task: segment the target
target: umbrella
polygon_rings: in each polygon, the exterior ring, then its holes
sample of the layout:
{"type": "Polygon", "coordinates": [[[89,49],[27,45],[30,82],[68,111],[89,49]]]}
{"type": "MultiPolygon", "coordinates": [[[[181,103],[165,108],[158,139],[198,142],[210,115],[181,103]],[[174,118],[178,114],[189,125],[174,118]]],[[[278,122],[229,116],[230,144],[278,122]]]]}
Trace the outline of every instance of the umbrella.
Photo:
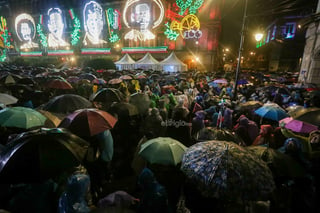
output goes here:
{"type": "Polygon", "coordinates": [[[289,129],[295,132],[302,133],[309,133],[315,130],[318,130],[318,127],[316,126],[303,121],[292,119],[292,120],[285,124],[285,128],[289,129]]]}
{"type": "Polygon", "coordinates": [[[139,112],[136,106],[132,104],[124,102],[119,102],[121,103],[117,103],[113,105],[112,105],[108,111],[113,114],[113,113],[117,114],[119,118],[122,117],[127,117],[134,116],[139,114],[139,112]]]}
{"type": "Polygon", "coordinates": [[[293,105],[288,107],[287,106],[286,110],[290,116],[294,115],[296,112],[304,108],[303,106],[299,105],[293,105]]]}
{"type": "Polygon", "coordinates": [[[229,82],[225,79],[216,79],[212,82],[214,83],[217,84],[221,83],[219,84],[226,84],[229,82]]]}
{"type": "Polygon", "coordinates": [[[41,109],[37,110],[39,112],[48,119],[46,121],[44,125],[44,126],[49,128],[53,128],[57,127],[60,123],[61,121],[62,120],[53,114],[47,111],[43,110],[39,110],[41,109]]]}
{"type": "Polygon", "coordinates": [[[138,108],[139,113],[142,115],[146,113],[147,113],[148,110],[151,102],[149,96],[147,94],[139,93],[135,93],[130,96],[129,103],[130,103],[134,105],[138,108]]]}
{"type": "Polygon", "coordinates": [[[291,117],[287,117],[285,118],[280,120],[279,122],[279,126],[283,125],[281,124],[285,125],[294,119],[291,117]]]}
{"type": "Polygon", "coordinates": [[[56,177],[65,172],[69,171],[80,164],[85,157],[89,145],[87,142],[76,136],[60,129],[42,129],[38,130],[20,134],[10,142],[0,156],[0,183],[34,183],[41,182],[50,178],[56,177]]]}
{"type": "Polygon", "coordinates": [[[305,108],[297,111],[291,115],[295,120],[300,120],[314,125],[319,126],[320,124],[320,108],[318,108],[312,107],[314,108],[305,108]]]}
{"type": "Polygon", "coordinates": [[[0,103],[5,105],[9,105],[17,103],[18,99],[15,97],[11,95],[4,93],[0,93],[0,103]]]}
{"type": "Polygon", "coordinates": [[[272,174],[266,163],[261,160],[252,154],[243,147],[231,142],[221,141],[207,141],[197,143],[188,148],[183,157],[182,161],[181,170],[190,180],[194,181],[203,195],[207,197],[213,197],[228,200],[236,200],[240,199],[245,200],[258,200],[269,194],[275,189],[275,185],[272,174]]]}
{"type": "Polygon", "coordinates": [[[58,96],[57,96],[53,98],[48,102],[44,105],[42,109],[50,112],[59,113],[65,114],[70,113],[78,109],[81,109],[88,108],[92,107],[92,103],[83,97],[79,95],[71,94],[66,94],[58,96]]]}
{"type": "Polygon", "coordinates": [[[122,79],[118,78],[114,79],[112,79],[108,81],[108,84],[118,84],[122,82],[122,79]]]}
{"type": "Polygon", "coordinates": [[[292,158],[290,156],[268,147],[262,146],[249,146],[245,148],[247,149],[262,160],[267,163],[269,167],[272,171],[275,176],[278,177],[286,176],[287,177],[302,177],[305,173],[305,171],[303,167],[292,158]]]}
{"type": "Polygon", "coordinates": [[[79,75],[80,79],[85,79],[90,81],[90,82],[94,80],[96,78],[98,78],[96,76],[90,73],[83,73],[85,74],[81,74],[80,77],[79,75]]]}
{"type": "Polygon", "coordinates": [[[286,117],[290,117],[289,116],[284,109],[283,109],[279,106],[275,104],[264,104],[263,106],[254,111],[256,114],[263,118],[271,119],[272,120],[278,121],[286,117]]]}
{"type": "Polygon", "coordinates": [[[9,107],[11,108],[6,108],[0,111],[0,125],[2,126],[9,127],[13,127],[25,129],[31,129],[29,128],[44,126],[46,119],[42,114],[30,108],[22,107],[9,107]]]}
{"type": "Polygon", "coordinates": [[[129,75],[123,75],[119,77],[121,78],[119,79],[125,80],[129,80],[134,79],[129,75]]]}
{"type": "Polygon", "coordinates": [[[106,81],[104,79],[100,78],[97,78],[91,81],[93,82],[91,83],[95,84],[102,85],[106,84],[106,81]]]}
{"type": "Polygon", "coordinates": [[[47,84],[47,88],[58,89],[68,90],[69,89],[73,89],[72,85],[66,81],[64,80],[56,79],[54,79],[50,81],[47,84]]]}
{"type": "Polygon", "coordinates": [[[80,79],[78,76],[69,76],[66,80],[70,83],[78,83],[80,79]]]}
{"type": "Polygon", "coordinates": [[[150,140],[142,144],[139,153],[140,157],[141,156],[147,161],[152,164],[154,163],[158,164],[167,165],[176,165],[181,162],[183,154],[184,154],[187,148],[183,144],[178,141],[168,137],[159,137],[150,140]]]}
{"type": "Polygon", "coordinates": [[[120,91],[116,89],[110,88],[104,88],[100,90],[97,93],[93,94],[90,98],[91,101],[96,102],[109,102],[107,103],[119,102],[121,101],[121,97],[122,95],[120,91]]]}
{"type": "Polygon", "coordinates": [[[94,109],[92,108],[90,109],[81,109],[74,112],[63,119],[59,126],[60,127],[64,128],[68,128],[70,131],[79,136],[91,136],[96,135],[106,130],[111,129],[112,129],[117,121],[117,119],[108,113],[104,111],[98,109],[94,109]]]}
{"type": "Polygon", "coordinates": [[[248,101],[244,103],[240,103],[236,108],[236,110],[243,110],[243,111],[247,110],[256,109],[264,105],[263,104],[263,103],[259,101],[248,101]]]}
{"type": "Polygon", "coordinates": [[[236,137],[232,132],[225,129],[220,129],[212,127],[207,127],[200,130],[199,135],[197,139],[200,141],[213,140],[220,140],[227,141],[235,142],[239,141],[236,139],[236,137]]]}
{"type": "Polygon", "coordinates": [[[12,74],[8,74],[6,75],[1,77],[0,80],[0,84],[15,84],[20,78],[21,80],[21,77],[17,75],[12,74]]]}
{"type": "Polygon", "coordinates": [[[34,80],[28,77],[23,77],[25,78],[18,79],[17,82],[18,84],[31,85],[35,85],[36,83],[34,80]]]}
{"type": "Polygon", "coordinates": [[[242,80],[238,80],[237,83],[238,85],[242,85],[250,83],[245,79],[240,79],[242,80]]]}

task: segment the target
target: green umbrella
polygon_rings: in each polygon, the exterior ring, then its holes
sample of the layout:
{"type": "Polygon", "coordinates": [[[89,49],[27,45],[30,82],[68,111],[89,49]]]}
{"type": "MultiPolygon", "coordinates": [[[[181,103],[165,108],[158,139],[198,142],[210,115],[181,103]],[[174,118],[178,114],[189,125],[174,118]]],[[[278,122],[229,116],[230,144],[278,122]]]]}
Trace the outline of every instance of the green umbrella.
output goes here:
{"type": "Polygon", "coordinates": [[[139,155],[141,156],[147,161],[152,164],[154,163],[158,164],[167,165],[176,165],[181,162],[182,158],[183,155],[187,148],[183,144],[178,141],[168,137],[159,137],[150,140],[141,145],[140,152],[139,150],[139,155]]]}
{"type": "Polygon", "coordinates": [[[12,107],[10,108],[6,108],[0,111],[0,124],[1,126],[10,127],[14,127],[18,128],[29,129],[33,127],[39,127],[44,125],[47,118],[40,113],[30,108],[22,107],[12,107]]]}

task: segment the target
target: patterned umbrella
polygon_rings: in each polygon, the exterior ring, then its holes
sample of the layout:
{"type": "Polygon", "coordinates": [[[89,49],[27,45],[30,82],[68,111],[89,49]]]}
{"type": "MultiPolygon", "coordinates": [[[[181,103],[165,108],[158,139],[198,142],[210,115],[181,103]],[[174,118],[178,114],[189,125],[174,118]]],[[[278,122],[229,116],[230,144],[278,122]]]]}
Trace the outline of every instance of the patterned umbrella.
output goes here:
{"type": "Polygon", "coordinates": [[[213,197],[228,200],[235,200],[239,199],[246,200],[258,200],[264,198],[275,189],[275,185],[272,174],[266,163],[261,160],[242,147],[232,142],[220,141],[207,141],[205,142],[200,142],[188,148],[183,157],[181,168],[182,172],[190,179],[195,182],[203,195],[207,197],[213,197]]]}

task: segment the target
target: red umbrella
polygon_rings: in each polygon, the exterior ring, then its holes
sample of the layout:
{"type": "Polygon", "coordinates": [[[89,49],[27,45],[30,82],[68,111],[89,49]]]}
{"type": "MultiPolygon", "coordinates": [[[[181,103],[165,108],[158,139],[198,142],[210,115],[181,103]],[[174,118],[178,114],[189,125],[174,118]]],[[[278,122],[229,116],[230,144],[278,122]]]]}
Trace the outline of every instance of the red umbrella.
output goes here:
{"type": "Polygon", "coordinates": [[[133,79],[131,76],[127,75],[124,75],[120,76],[120,79],[125,80],[129,80],[133,79]]]}
{"type": "Polygon", "coordinates": [[[62,121],[59,126],[60,127],[66,128],[68,129],[75,134],[79,136],[92,136],[100,133],[106,130],[111,129],[113,128],[117,121],[117,119],[110,114],[102,110],[92,108],[90,109],[83,109],[75,111],[64,119],[62,121]]]}
{"type": "Polygon", "coordinates": [[[73,89],[72,85],[66,81],[58,79],[54,79],[50,81],[49,81],[47,85],[47,88],[58,89],[65,89],[65,90],[69,89],[73,89]]]}

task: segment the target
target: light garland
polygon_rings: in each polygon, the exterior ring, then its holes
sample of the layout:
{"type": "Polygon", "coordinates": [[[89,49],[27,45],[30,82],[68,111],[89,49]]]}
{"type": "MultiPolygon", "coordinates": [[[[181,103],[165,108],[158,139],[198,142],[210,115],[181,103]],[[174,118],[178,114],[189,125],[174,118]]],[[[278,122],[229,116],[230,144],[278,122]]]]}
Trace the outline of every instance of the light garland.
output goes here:
{"type": "Polygon", "coordinates": [[[197,11],[202,5],[204,1],[205,0],[196,0],[192,6],[190,6],[189,10],[189,14],[195,14],[197,11]]]}
{"type": "Polygon", "coordinates": [[[80,39],[81,25],[80,20],[75,15],[72,8],[71,10],[70,8],[69,12],[71,17],[73,21],[73,29],[71,35],[71,45],[75,46],[76,45],[77,45],[80,39]]]}
{"type": "Polygon", "coordinates": [[[38,35],[40,38],[40,43],[41,43],[43,47],[47,48],[48,46],[47,38],[43,31],[43,26],[42,28],[43,20],[43,15],[40,15],[39,19],[39,23],[37,25],[37,31],[38,35]]]}
{"type": "Polygon", "coordinates": [[[114,10],[111,8],[110,8],[106,10],[107,24],[108,22],[109,37],[110,35],[109,40],[110,42],[114,43],[120,40],[119,35],[114,31],[116,30],[120,30],[121,28],[120,17],[120,13],[118,10],[114,10]]]}
{"type": "Polygon", "coordinates": [[[164,33],[167,37],[169,40],[177,40],[177,39],[179,35],[179,33],[171,29],[170,28],[169,22],[168,22],[166,24],[165,23],[166,29],[164,33]]]}
{"type": "Polygon", "coordinates": [[[179,14],[182,15],[184,14],[186,10],[190,7],[193,1],[194,0],[185,0],[187,1],[181,0],[177,0],[176,2],[178,7],[180,8],[179,14]]]}
{"type": "Polygon", "coordinates": [[[2,39],[4,44],[4,48],[2,52],[2,55],[0,57],[0,61],[3,62],[6,60],[7,56],[6,57],[7,49],[8,48],[9,48],[11,44],[10,43],[10,37],[7,27],[7,23],[5,18],[1,16],[0,34],[1,39],[2,39]]]}

